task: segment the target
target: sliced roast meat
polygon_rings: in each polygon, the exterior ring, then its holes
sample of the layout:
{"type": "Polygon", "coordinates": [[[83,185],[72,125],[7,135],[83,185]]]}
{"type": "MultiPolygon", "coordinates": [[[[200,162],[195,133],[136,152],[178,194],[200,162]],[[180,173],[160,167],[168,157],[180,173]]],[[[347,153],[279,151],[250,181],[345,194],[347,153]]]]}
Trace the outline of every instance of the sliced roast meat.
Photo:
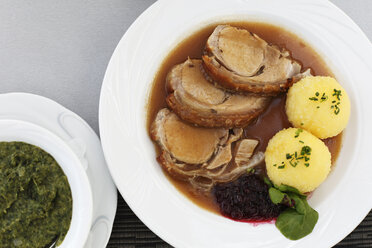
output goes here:
{"type": "Polygon", "coordinates": [[[250,162],[250,158],[251,158],[257,145],[258,145],[258,141],[253,139],[242,139],[236,143],[235,150],[235,159],[234,157],[235,162],[238,166],[242,166],[250,162]]]}
{"type": "Polygon", "coordinates": [[[266,95],[276,95],[280,92],[286,91],[294,82],[304,76],[310,74],[310,69],[301,74],[301,65],[297,62],[290,58],[290,54],[287,50],[281,49],[274,45],[269,44],[255,34],[243,29],[227,25],[218,25],[207,41],[205,52],[203,56],[204,68],[213,81],[225,88],[235,91],[242,91],[266,95]]]}
{"type": "Polygon", "coordinates": [[[166,84],[168,92],[167,101],[168,106],[182,119],[188,122],[205,127],[219,127],[230,128],[243,127],[249,124],[255,118],[264,111],[270,101],[270,98],[256,95],[243,95],[235,93],[230,93],[220,88],[216,87],[205,78],[202,69],[202,61],[195,59],[188,59],[187,61],[172,68],[168,75],[166,84]]]}
{"type": "Polygon", "coordinates": [[[153,139],[157,141],[163,150],[171,154],[174,159],[180,161],[190,164],[202,164],[208,162],[215,153],[217,147],[225,143],[229,135],[229,130],[221,128],[217,129],[211,129],[192,126],[182,121],[173,113],[166,109],[161,109],[158,113],[152,128],[152,133],[153,139]]]}
{"type": "Polygon", "coordinates": [[[252,156],[247,163],[239,164],[232,162],[232,143],[241,138],[243,130],[239,128],[233,129],[195,127],[183,121],[174,113],[166,109],[161,109],[158,113],[156,118],[151,128],[151,133],[152,139],[158,143],[161,148],[161,152],[158,159],[163,168],[174,177],[181,180],[188,181],[195,187],[200,190],[210,190],[215,183],[222,182],[227,182],[236,178],[246,171],[246,169],[263,161],[263,153],[258,153],[252,156]]]}

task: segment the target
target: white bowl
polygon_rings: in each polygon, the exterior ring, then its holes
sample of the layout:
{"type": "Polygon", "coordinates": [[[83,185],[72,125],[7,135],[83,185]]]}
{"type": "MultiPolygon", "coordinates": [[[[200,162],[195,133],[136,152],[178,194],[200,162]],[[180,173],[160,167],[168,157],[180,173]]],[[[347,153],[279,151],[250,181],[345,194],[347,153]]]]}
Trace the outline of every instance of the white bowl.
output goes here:
{"type": "Polygon", "coordinates": [[[16,120],[0,120],[0,142],[7,142],[16,141],[28,143],[39,147],[53,156],[64,172],[68,179],[72,195],[72,217],[69,230],[63,242],[59,247],[64,248],[79,247],[83,247],[87,239],[90,230],[92,219],[93,205],[91,187],[86,174],[78,158],[75,154],[65,142],[51,132],[44,128],[28,122],[16,120]]]}
{"type": "Polygon", "coordinates": [[[115,51],[108,66],[101,92],[100,109],[100,128],[102,144],[107,162],[113,178],[120,192],[133,211],[149,228],[166,241],[177,247],[329,247],[340,241],[358,225],[368,213],[372,206],[372,198],[367,196],[372,192],[372,169],[369,149],[371,146],[369,140],[372,136],[372,112],[369,101],[372,84],[368,83],[372,77],[372,49],[371,44],[359,28],[341,11],[328,1],[320,0],[186,0],[159,0],[136,20],[123,37],[115,51]],[[284,28],[296,34],[312,46],[324,59],[339,81],[348,92],[352,103],[352,112],[350,122],[344,135],[343,146],[335,168],[325,182],[315,192],[309,202],[319,213],[319,220],[312,233],[299,241],[289,241],[271,223],[257,226],[233,221],[205,210],[196,205],[179,192],[167,179],[156,160],[156,153],[147,131],[146,118],[148,98],[154,76],[165,57],[183,39],[202,27],[209,24],[235,20],[244,21],[259,21],[273,24],[284,28]]]}

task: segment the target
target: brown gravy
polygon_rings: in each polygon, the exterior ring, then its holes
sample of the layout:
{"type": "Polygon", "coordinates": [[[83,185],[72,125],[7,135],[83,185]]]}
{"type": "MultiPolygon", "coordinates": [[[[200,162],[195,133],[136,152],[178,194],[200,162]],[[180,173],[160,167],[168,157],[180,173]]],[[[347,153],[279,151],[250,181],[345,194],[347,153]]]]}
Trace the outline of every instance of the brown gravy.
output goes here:
{"type": "MultiPolygon", "coordinates": [[[[151,124],[155,118],[158,111],[166,106],[165,97],[166,99],[165,83],[166,75],[174,65],[184,62],[188,57],[193,58],[201,58],[202,53],[207,39],[213,31],[216,25],[212,25],[204,28],[191,35],[175,47],[164,60],[159,69],[154,79],[153,84],[148,103],[148,111],[147,126],[149,131],[151,124]]],[[[268,24],[239,22],[229,24],[246,29],[255,33],[268,42],[275,44],[290,51],[292,57],[300,62],[304,68],[311,68],[314,75],[334,76],[328,68],[322,58],[307,44],[297,36],[281,28],[268,24]]],[[[254,138],[260,141],[256,151],[265,151],[268,142],[274,134],[283,129],[291,126],[285,112],[285,93],[274,98],[268,108],[259,118],[244,129],[244,136],[247,138],[254,138]]],[[[188,183],[177,180],[165,173],[174,186],[192,201],[201,207],[214,212],[218,212],[218,208],[213,201],[212,197],[203,195],[193,189],[188,183]]],[[[341,146],[342,134],[338,136],[324,140],[332,155],[332,163],[334,164],[338,155],[341,146]]],[[[159,150],[157,144],[155,144],[157,150],[159,150]]],[[[265,166],[262,166],[263,171],[265,166]]]]}

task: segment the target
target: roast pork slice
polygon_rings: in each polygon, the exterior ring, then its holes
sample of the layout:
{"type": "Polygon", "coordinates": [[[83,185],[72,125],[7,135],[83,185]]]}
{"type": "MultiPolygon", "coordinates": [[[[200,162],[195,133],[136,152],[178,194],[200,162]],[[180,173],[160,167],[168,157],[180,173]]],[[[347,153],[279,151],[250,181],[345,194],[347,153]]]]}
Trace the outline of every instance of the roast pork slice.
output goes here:
{"type": "Polygon", "coordinates": [[[151,128],[151,138],[158,143],[161,149],[158,159],[163,168],[167,171],[174,177],[180,180],[188,181],[196,188],[203,191],[209,191],[216,182],[227,182],[233,180],[246,171],[246,169],[263,161],[263,153],[258,153],[249,158],[244,165],[232,162],[232,144],[241,138],[243,131],[241,128],[232,129],[216,128],[208,128],[198,127],[189,124],[181,120],[176,114],[165,108],[159,111],[151,128]]]}
{"type": "Polygon", "coordinates": [[[215,29],[211,36],[207,40],[205,52],[203,56],[204,68],[212,80],[225,88],[235,91],[242,91],[265,95],[276,95],[281,92],[285,91],[297,80],[310,73],[310,69],[301,74],[301,65],[297,62],[290,58],[290,54],[287,50],[281,49],[274,45],[269,44],[255,34],[243,29],[227,25],[218,25],[215,29]]]}
{"type": "Polygon", "coordinates": [[[219,127],[230,128],[243,127],[249,124],[255,118],[264,111],[270,101],[270,97],[253,95],[243,95],[235,93],[230,93],[223,89],[217,87],[209,82],[204,76],[202,69],[202,61],[197,59],[189,59],[183,63],[177,65],[168,73],[166,85],[168,91],[168,95],[166,100],[168,105],[181,119],[199,126],[208,127],[219,127]]]}
{"type": "Polygon", "coordinates": [[[225,143],[229,135],[229,130],[221,128],[217,129],[211,129],[192,126],[180,120],[178,116],[166,109],[162,109],[158,113],[152,129],[153,138],[157,141],[163,150],[171,154],[174,159],[189,164],[200,164],[207,163],[213,156],[221,141],[225,143]]]}
{"type": "Polygon", "coordinates": [[[242,139],[236,143],[235,150],[235,159],[234,157],[235,163],[239,166],[244,166],[244,165],[249,163],[252,156],[257,145],[258,145],[258,141],[254,139],[242,139]]]}

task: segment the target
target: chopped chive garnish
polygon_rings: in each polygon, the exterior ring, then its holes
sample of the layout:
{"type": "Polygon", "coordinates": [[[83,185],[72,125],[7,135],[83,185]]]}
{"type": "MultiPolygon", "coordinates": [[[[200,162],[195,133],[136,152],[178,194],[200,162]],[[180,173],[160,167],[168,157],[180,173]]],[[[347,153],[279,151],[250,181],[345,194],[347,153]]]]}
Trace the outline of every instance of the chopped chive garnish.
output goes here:
{"type": "Polygon", "coordinates": [[[290,163],[292,167],[296,167],[298,163],[299,162],[294,162],[294,164],[291,160],[290,163]]]}
{"type": "Polygon", "coordinates": [[[295,138],[299,137],[300,133],[304,131],[301,129],[297,129],[295,133],[294,139],[295,138]]]}
{"type": "Polygon", "coordinates": [[[326,96],[325,93],[323,93],[321,99],[320,97],[320,102],[323,102],[327,100],[328,98],[327,94],[326,96]]]}
{"type": "Polygon", "coordinates": [[[339,108],[335,108],[337,109],[333,112],[337,115],[338,115],[340,111],[340,109],[339,108]]]}
{"type": "Polygon", "coordinates": [[[311,147],[307,146],[303,146],[301,150],[301,155],[311,155],[311,147]]]}
{"type": "MultiPolygon", "coordinates": [[[[312,150],[311,147],[305,145],[301,148],[300,157],[297,151],[291,154],[290,153],[286,153],[286,159],[290,166],[295,167],[299,164],[300,160],[304,160],[306,168],[307,167],[309,167],[310,163],[307,162],[310,160],[311,150],[312,150]]],[[[282,161],[280,166],[279,166],[276,168],[281,169],[285,168],[286,163],[283,161],[282,161]]],[[[304,141],[300,140],[299,141],[300,143],[304,143],[304,141]]],[[[278,165],[276,164],[272,165],[275,167],[278,165]]]]}
{"type": "Polygon", "coordinates": [[[339,106],[337,106],[341,104],[340,103],[341,98],[340,98],[342,95],[341,90],[334,89],[333,92],[332,96],[335,96],[338,101],[334,100],[332,102],[333,105],[331,105],[331,109],[333,109],[334,114],[337,115],[339,114],[340,110],[339,106]]]}
{"type": "Polygon", "coordinates": [[[340,96],[342,96],[341,90],[334,89],[334,94],[333,92],[332,96],[336,96],[337,100],[340,100],[340,96]]]}

